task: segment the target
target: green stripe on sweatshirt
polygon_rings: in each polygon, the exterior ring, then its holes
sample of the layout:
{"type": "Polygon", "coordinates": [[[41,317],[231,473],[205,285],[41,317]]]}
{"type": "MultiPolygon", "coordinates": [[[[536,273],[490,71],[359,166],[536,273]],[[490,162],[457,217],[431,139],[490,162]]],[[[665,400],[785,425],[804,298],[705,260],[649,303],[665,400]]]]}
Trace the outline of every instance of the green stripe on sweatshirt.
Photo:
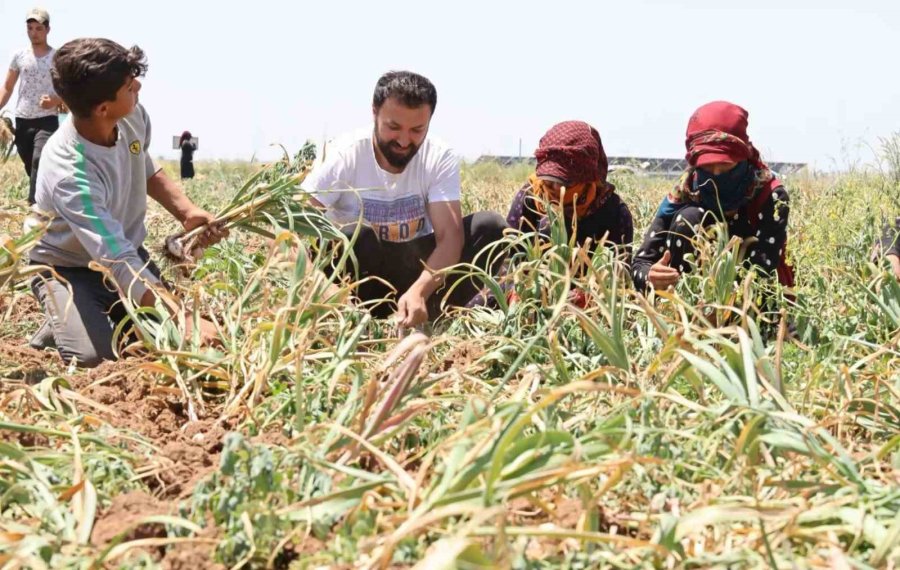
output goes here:
{"type": "Polygon", "coordinates": [[[79,190],[79,196],[81,200],[85,217],[89,219],[94,229],[108,249],[114,256],[119,254],[121,250],[120,245],[112,234],[97,215],[94,206],[86,170],[84,150],[84,145],[79,143],[75,145],[77,157],[75,168],[74,179],[79,190]]]}

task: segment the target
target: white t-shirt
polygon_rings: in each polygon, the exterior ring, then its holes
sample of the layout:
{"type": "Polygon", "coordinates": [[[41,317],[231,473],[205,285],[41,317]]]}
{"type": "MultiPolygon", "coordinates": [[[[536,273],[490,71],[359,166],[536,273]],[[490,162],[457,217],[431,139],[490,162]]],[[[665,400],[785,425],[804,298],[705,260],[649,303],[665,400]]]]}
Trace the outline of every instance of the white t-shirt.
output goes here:
{"type": "Polygon", "coordinates": [[[51,77],[52,60],[56,49],[50,48],[47,54],[41,57],[36,57],[32,48],[26,48],[14,54],[10,64],[10,69],[19,73],[19,84],[17,104],[15,114],[16,118],[33,119],[56,115],[56,108],[44,109],[39,106],[40,98],[44,95],[55,95],[51,77]]]}
{"type": "Polygon", "coordinates": [[[368,128],[341,139],[326,148],[326,159],[308,175],[300,187],[312,194],[328,208],[327,215],[337,224],[353,223],[358,220],[361,206],[364,221],[374,228],[382,240],[402,243],[434,232],[426,210],[427,203],[459,201],[460,195],[460,178],[459,159],[449,147],[428,136],[402,173],[394,174],[386,171],[377,164],[373,143],[373,128],[368,128]],[[359,189],[360,193],[341,191],[347,189],[359,189]]]}

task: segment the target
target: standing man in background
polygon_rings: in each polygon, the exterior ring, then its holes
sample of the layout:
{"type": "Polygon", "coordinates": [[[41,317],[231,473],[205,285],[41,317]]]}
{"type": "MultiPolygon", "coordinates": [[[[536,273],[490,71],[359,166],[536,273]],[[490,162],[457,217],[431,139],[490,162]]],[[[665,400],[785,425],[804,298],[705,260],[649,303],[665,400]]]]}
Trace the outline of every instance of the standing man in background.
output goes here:
{"type": "Polygon", "coordinates": [[[31,45],[13,55],[4,84],[0,88],[0,110],[8,103],[17,81],[21,78],[15,112],[15,145],[30,180],[28,200],[29,205],[34,204],[37,173],[42,150],[50,135],[57,130],[59,123],[57,112],[62,101],[54,91],[50,73],[55,50],[46,42],[50,28],[50,18],[46,10],[34,7],[26,16],[27,34],[31,45]]]}

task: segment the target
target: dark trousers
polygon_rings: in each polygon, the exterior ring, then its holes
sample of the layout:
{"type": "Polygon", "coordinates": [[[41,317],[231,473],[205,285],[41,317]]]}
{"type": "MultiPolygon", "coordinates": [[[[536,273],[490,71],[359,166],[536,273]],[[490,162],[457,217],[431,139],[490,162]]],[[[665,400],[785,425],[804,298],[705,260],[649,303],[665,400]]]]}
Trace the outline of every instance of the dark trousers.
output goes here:
{"type": "MultiPolygon", "coordinates": [[[[68,282],[68,286],[46,271],[33,279],[31,286],[47,317],[55,344],[64,362],[76,361],[78,366],[93,367],[105,360],[115,360],[113,345],[114,328],[128,315],[117,291],[112,285],[105,282],[103,274],[85,267],[69,267],[55,266],[54,270],[68,282]]],[[[149,258],[149,253],[141,247],[138,252],[152,273],[159,277],[159,269],[149,258]]]]}
{"type": "Polygon", "coordinates": [[[28,200],[29,205],[34,204],[35,200],[36,181],[41,154],[44,146],[49,138],[59,127],[58,116],[53,115],[34,119],[16,118],[15,144],[30,181],[28,200]]]}
{"type": "MultiPolygon", "coordinates": [[[[371,226],[363,225],[353,247],[358,266],[358,278],[376,277],[382,279],[391,285],[376,281],[367,281],[358,287],[356,294],[364,302],[378,301],[372,308],[372,314],[377,318],[388,318],[395,310],[397,296],[403,294],[419,278],[429,257],[437,246],[434,235],[423,236],[406,242],[390,242],[381,240],[371,226]]],[[[479,212],[463,218],[464,243],[460,263],[471,263],[483,248],[500,240],[507,225],[502,217],[492,212],[479,212]]],[[[440,313],[440,304],[450,286],[455,287],[447,299],[449,306],[464,306],[481,288],[479,281],[464,276],[450,275],[445,282],[427,301],[429,318],[434,320],[440,313]]],[[[480,256],[477,262],[479,267],[496,275],[502,262],[501,258],[488,260],[486,256],[480,256]],[[489,260],[492,267],[486,267],[489,260]]],[[[348,238],[353,235],[356,225],[349,225],[341,229],[348,238]]],[[[352,272],[353,268],[351,263],[347,271],[352,272]]]]}
{"type": "Polygon", "coordinates": [[[185,160],[183,157],[180,162],[180,175],[182,179],[187,179],[194,178],[195,173],[193,164],[192,160],[185,160]]]}

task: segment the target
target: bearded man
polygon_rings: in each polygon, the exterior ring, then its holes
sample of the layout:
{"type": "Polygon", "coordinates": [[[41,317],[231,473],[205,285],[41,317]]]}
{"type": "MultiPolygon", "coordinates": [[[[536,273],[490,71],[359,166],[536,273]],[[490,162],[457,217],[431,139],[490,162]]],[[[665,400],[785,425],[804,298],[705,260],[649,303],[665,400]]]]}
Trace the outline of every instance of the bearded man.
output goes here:
{"type": "Polygon", "coordinates": [[[426,77],[407,71],[392,71],[383,75],[376,84],[372,104],[374,124],[330,145],[325,160],[312,171],[302,185],[348,237],[358,234],[353,246],[359,278],[364,280],[357,289],[357,295],[364,304],[370,305],[374,316],[384,318],[396,309],[398,323],[405,327],[415,327],[440,315],[443,288],[449,287],[448,306],[464,306],[478,291],[478,284],[468,276],[445,281],[442,270],[459,263],[475,262],[485,270],[496,271],[500,260],[493,258],[489,269],[486,256],[475,256],[479,251],[500,239],[507,225],[502,217],[492,212],[479,212],[463,217],[460,205],[460,160],[449,147],[427,135],[437,102],[436,88],[426,77]],[[401,296],[394,303],[395,292],[401,296]]]}

